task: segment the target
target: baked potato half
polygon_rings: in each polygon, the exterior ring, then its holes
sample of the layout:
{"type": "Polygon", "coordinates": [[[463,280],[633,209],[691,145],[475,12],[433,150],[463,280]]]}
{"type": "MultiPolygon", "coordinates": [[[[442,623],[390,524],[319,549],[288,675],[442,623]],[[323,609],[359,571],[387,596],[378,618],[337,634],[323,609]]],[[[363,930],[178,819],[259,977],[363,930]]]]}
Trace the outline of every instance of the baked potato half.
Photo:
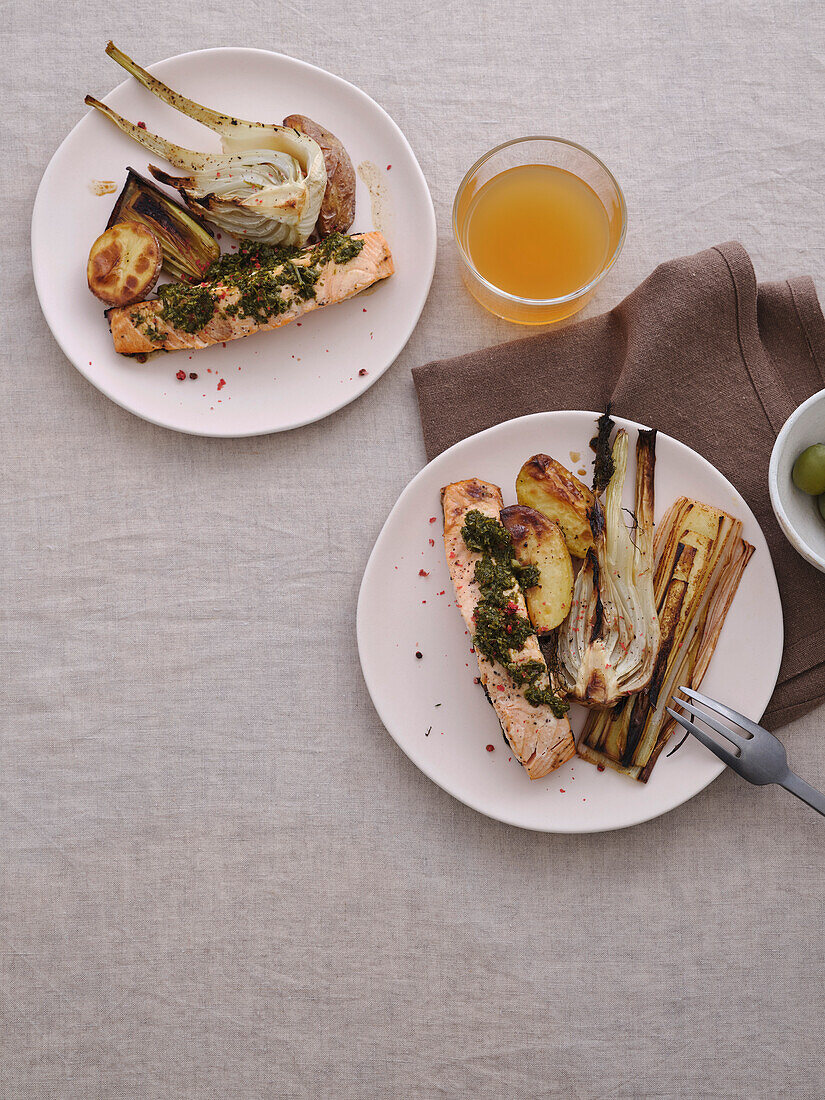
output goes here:
{"type": "Polygon", "coordinates": [[[139,223],[125,222],[112,225],[92,244],[87,265],[87,281],[91,292],[108,306],[125,306],[143,300],[156,285],[161,271],[163,256],[159,242],[149,228],[139,223]]]}
{"type": "Polygon", "coordinates": [[[351,160],[341,141],[332,133],[308,117],[300,114],[291,114],[284,119],[283,125],[295,129],[316,141],[322,152],[327,172],[327,183],[316,227],[319,236],[325,237],[334,232],[346,233],[353,223],[355,212],[356,174],[351,160]]]}
{"type": "Polygon", "coordinates": [[[519,504],[536,510],[560,527],[569,551],[575,557],[583,559],[593,544],[593,539],[588,514],[594,502],[594,493],[560,463],[545,454],[537,454],[528,459],[521,468],[516,481],[516,493],[519,504]]]}
{"type": "Polygon", "coordinates": [[[521,505],[514,505],[501,510],[500,520],[510,534],[516,558],[521,566],[534,566],[538,571],[538,585],[525,589],[525,598],[530,619],[539,637],[550,632],[560,625],[570,611],[574,582],[571,557],[561,527],[533,508],[521,505]]]}

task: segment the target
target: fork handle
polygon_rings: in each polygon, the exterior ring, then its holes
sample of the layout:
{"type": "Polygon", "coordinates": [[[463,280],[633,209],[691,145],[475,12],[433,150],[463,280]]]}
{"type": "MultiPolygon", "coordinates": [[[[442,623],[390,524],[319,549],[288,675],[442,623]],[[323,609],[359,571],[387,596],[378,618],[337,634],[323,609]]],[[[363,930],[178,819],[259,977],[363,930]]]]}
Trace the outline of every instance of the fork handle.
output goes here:
{"type": "Polygon", "coordinates": [[[825,795],[810,785],[794,773],[789,770],[784,778],[780,781],[780,785],[806,803],[825,817],[825,795]]]}

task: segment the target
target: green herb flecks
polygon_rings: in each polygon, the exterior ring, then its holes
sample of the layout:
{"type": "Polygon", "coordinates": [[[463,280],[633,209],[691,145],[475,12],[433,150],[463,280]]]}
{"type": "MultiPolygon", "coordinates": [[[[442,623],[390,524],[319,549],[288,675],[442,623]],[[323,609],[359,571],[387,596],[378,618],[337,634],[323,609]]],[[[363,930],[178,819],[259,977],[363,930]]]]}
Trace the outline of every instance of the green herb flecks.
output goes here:
{"type": "Polygon", "coordinates": [[[331,234],[313,247],[312,263],[316,264],[327,262],[331,260],[341,265],[349,262],[360,254],[364,245],[363,239],[356,239],[336,232],[331,234]]]}
{"type": "Polygon", "coordinates": [[[516,564],[514,567],[514,572],[519,583],[522,589],[527,589],[539,585],[541,577],[539,568],[535,565],[520,565],[516,564]]]}
{"type": "Polygon", "coordinates": [[[134,316],[134,324],[136,329],[151,342],[157,344],[164,344],[167,335],[157,326],[154,312],[148,312],[145,310],[139,310],[134,316]]]}
{"type": "Polygon", "coordinates": [[[539,581],[535,567],[521,568],[515,560],[510,536],[503,524],[477,510],[467,512],[461,534],[468,549],[482,554],[475,566],[474,579],[479,586],[481,597],[475,610],[473,641],[475,648],[489,660],[502,666],[516,685],[527,685],[524,698],[533,706],[548,705],[557,717],[563,716],[569,708],[553,691],[549,684],[546,665],[541,660],[513,661],[513,654],[521,651],[528,639],[536,634],[528,617],[519,613],[518,595],[521,584],[533,585],[539,581]]]}
{"type": "MultiPolygon", "coordinates": [[[[236,252],[222,255],[206,271],[199,285],[174,283],[159,287],[158,294],[163,306],[159,315],[174,328],[189,333],[198,332],[208,324],[218,308],[227,316],[253,320],[261,326],[287,311],[293,302],[313,299],[325,265],[331,262],[342,264],[350,262],[363,250],[363,240],[335,233],[310,248],[282,247],[242,240],[236,252]]],[[[149,339],[162,340],[159,332],[153,325],[153,332],[143,330],[149,339]]]]}
{"type": "Polygon", "coordinates": [[[158,295],[163,304],[160,315],[163,319],[176,329],[189,333],[194,333],[203,329],[214,316],[216,301],[210,289],[204,286],[188,286],[177,283],[169,283],[158,288],[158,295]]]}

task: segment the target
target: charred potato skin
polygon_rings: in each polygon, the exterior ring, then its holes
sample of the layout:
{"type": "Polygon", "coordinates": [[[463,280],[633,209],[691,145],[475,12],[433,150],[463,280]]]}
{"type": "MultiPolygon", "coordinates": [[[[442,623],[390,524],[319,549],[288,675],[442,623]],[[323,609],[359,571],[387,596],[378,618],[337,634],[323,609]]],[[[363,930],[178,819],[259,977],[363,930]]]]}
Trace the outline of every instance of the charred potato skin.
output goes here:
{"type": "Polygon", "coordinates": [[[306,116],[293,114],[284,118],[283,125],[295,129],[316,141],[320,147],[323,154],[327,173],[327,183],[316,227],[320,236],[325,237],[334,232],[346,233],[352,224],[355,214],[356,177],[352,162],[341,141],[333,134],[306,116]]]}
{"type": "Polygon", "coordinates": [[[557,628],[569,613],[572,601],[574,581],[571,557],[561,527],[533,508],[522,505],[513,505],[502,510],[500,517],[511,537],[516,558],[521,566],[535,565],[538,569],[540,578],[538,585],[525,591],[525,597],[530,618],[538,636],[546,635],[557,628]]]}
{"type": "Polygon", "coordinates": [[[516,483],[516,491],[519,504],[532,508],[560,526],[570,554],[583,560],[593,543],[589,514],[595,500],[593,492],[560,463],[546,454],[536,454],[526,461],[519,472],[516,483]]]}
{"type": "Polygon", "coordinates": [[[117,223],[107,229],[92,245],[87,264],[87,282],[92,293],[109,307],[126,306],[143,300],[157,284],[164,258],[158,240],[148,228],[136,223],[117,223]]]}

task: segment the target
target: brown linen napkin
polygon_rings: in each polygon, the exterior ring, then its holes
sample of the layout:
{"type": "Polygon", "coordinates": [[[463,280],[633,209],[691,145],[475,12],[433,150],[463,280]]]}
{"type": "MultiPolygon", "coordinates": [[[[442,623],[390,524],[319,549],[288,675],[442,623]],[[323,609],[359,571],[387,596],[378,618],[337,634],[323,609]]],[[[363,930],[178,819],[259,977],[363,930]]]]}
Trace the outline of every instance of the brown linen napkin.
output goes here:
{"type": "Polygon", "coordinates": [[[794,407],[825,385],[825,323],[812,280],[806,276],[757,286],[751,261],[741,244],[730,242],[697,254],[662,264],[614,310],[571,326],[445,361],[434,362],[413,370],[428,459],[483,428],[519,416],[551,409],[604,409],[610,401],[614,413],[655,427],[689,445],[713,463],[744,495],[766,535],[779,582],[785,622],[785,646],[778,684],[763,721],[774,729],[808,712],[825,699],[825,576],[806,563],[787,542],[773,516],[767,486],[768,462],[776,435],[794,407]]]}

